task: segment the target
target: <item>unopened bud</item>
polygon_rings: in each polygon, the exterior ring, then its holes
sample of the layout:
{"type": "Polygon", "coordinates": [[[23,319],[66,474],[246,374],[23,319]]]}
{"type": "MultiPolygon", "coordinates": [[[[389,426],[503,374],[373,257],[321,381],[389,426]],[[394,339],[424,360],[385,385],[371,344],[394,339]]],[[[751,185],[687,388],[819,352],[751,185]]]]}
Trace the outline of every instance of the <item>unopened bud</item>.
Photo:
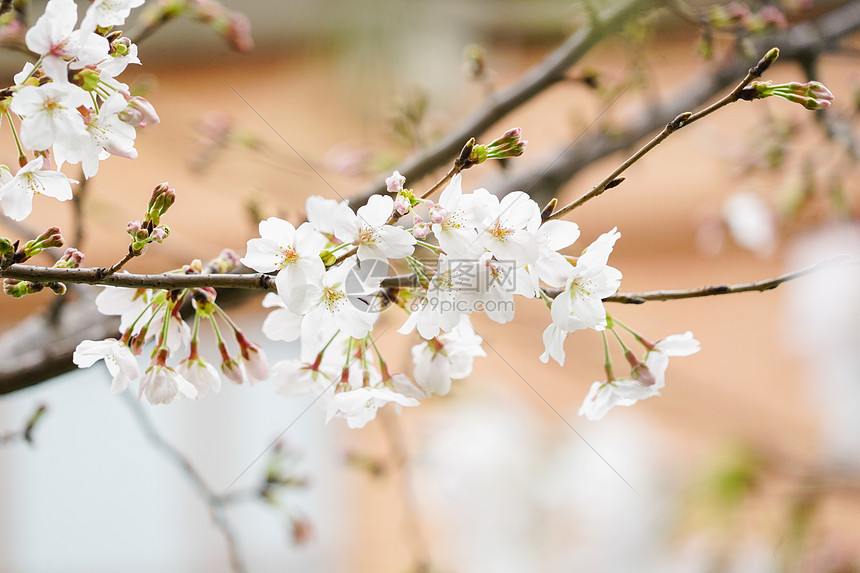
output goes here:
{"type": "Polygon", "coordinates": [[[120,37],[113,39],[110,44],[110,51],[111,55],[120,56],[127,56],[132,45],[130,38],[120,36],[120,37]]]}
{"type": "Polygon", "coordinates": [[[811,81],[805,83],[793,82],[775,85],[770,82],[754,82],[747,88],[755,91],[755,98],[763,98],[773,96],[781,97],[791,102],[800,104],[810,110],[821,110],[830,106],[834,98],[833,94],[821,82],[811,81]]]}
{"type": "Polygon", "coordinates": [[[267,379],[269,375],[269,368],[266,356],[260,345],[246,339],[240,331],[235,331],[236,339],[240,346],[240,351],[248,378],[252,385],[256,384],[267,379]]]}
{"type": "Polygon", "coordinates": [[[45,285],[52,290],[56,295],[65,295],[67,291],[65,284],[57,282],[50,282],[45,285]]]}
{"type": "Polygon", "coordinates": [[[222,361],[221,368],[222,372],[226,378],[235,384],[243,384],[246,379],[246,374],[244,370],[244,366],[236,360],[232,358],[222,361]]]}
{"type": "Polygon", "coordinates": [[[162,194],[169,190],[169,185],[166,181],[156,186],[153,190],[148,206],[147,210],[151,211],[156,207],[156,202],[162,194]]]}
{"type": "Polygon", "coordinates": [[[33,294],[44,289],[44,284],[25,281],[20,281],[13,279],[4,279],[3,285],[3,289],[5,293],[15,298],[20,298],[29,294],[33,294]]]}
{"type": "Polygon", "coordinates": [[[431,227],[419,216],[416,215],[412,232],[413,236],[417,239],[423,239],[427,237],[431,231],[431,227]]]}
{"type": "Polygon", "coordinates": [[[767,5],[762,7],[758,14],[758,18],[760,19],[762,26],[766,27],[775,28],[782,30],[788,27],[788,22],[784,13],[778,8],[772,5],[767,5]]]}
{"type": "Polygon", "coordinates": [[[515,157],[522,155],[527,144],[527,141],[521,139],[522,132],[521,128],[515,128],[508,131],[499,138],[495,140],[486,146],[486,158],[491,159],[503,159],[515,157]]]}
{"type": "Polygon", "coordinates": [[[0,257],[10,255],[15,252],[16,248],[13,242],[8,238],[4,237],[0,237],[0,257]]]}
{"type": "Polygon", "coordinates": [[[137,96],[127,98],[127,108],[119,113],[119,119],[125,123],[135,127],[142,128],[160,123],[160,119],[151,103],[143,97],[137,96]]]}
{"type": "Polygon", "coordinates": [[[435,204],[430,208],[429,215],[430,219],[433,224],[439,224],[443,222],[446,218],[448,214],[447,210],[439,204],[435,204]]]}
{"type": "Polygon", "coordinates": [[[397,214],[402,216],[408,213],[411,206],[409,199],[401,193],[398,194],[394,202],[394,210],[397,214]]]}
{"type": "Polygon", "coordinates": [[[243,53],[252,51],[254,46],[251,31],[250,23],[246,16],[237,12],[233,12],[228,15],[227,25],[223,32],[223,35],[233,49],[243,53]]]}
{"type": "Polygon", "coordinates": [[[653,386],[656,381],[655,377],[646,364],[638,360],[631,350],[625,350],[625,356],[632,368],[631,373],[632,378],[644,386],[653,386]]]}
{"type": "Polygon", "coordinates": [[[470,153],[469,158],[469,162],[472,164],[478,164],[482,163],[487,160],[489,154],[487,146],[478,144],[473,146],[470,153]]]}
{"type": "Polygon", "coordinates": [[[59,227],[51,227],[36,238],[26,243],[23,248],[23,253],[26,260],[38,254],[43,250],[53,247],[63,247],[64,241],[59,227]]]}
{"type": "Polygon", "coordinates": [[[150,233],[150,241],[154,241],[160,243],[170,235],[170,229],[165,224],[154,229],[152,233],[150,233]]]}
{"type": "Polygon", "coordinates": [[[53,265],[54,267],[69,268],[79,268],[84,259],[84,254],[75,248],[67,249],[62,258],[53,265]]]}
{"type": "Polygon", "coordinates": [[[780,52],[778,48],[774,47],[768,51],[765,55],[751,70],[755,77],[759,77],[777,61],[780,52]]]}
{"type": "Polygon", "coordinates": [[[337,259],[336,255],[327,250],[325,250],[320,253],[320,257],[326,267],[330,267],[336,263],[337,259]]]}
{"type": "Polygon", "coordinates": [[[558,198],[552,198],[547,204],[541,212],[541,220],[546,221],[552,214],[556,207],[558,202],[558,198]]]}
{"type": "Polygon", "coordinates": [[[205,269],[206,273],[212,273],[223,274],[231,272],[239,266],[240,262],[240,257],[233,249],[223,249],[219,254],[219,256],[207,262],[205,269]]]}
{"type": "Polygon", "coordinates": [[[403,190],[406,179],[405,177],[401,175],[398,171],[394,171],[392,175],[385,179],[387,190],[391,193],[397,193],[403,190]]]}

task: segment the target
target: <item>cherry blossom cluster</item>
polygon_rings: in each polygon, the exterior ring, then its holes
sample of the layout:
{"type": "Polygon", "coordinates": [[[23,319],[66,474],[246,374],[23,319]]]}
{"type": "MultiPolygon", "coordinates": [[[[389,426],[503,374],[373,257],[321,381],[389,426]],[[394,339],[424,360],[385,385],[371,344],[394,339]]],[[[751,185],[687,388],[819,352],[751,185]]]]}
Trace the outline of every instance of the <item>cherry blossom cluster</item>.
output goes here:
{"type": "MultiPolygon", "coordinates": [[[[560,253],[579,239],[579,227],[571,221],[546,220],[536,202],[523,192],[513,192],[500,199],[483,188],[464,194],[461,174],[455,174],[435,202],[404,188],[405,180],[397,171],[387,180],[389,195],[374,195],[354,212],[347,203],[313,196],[306,203],[307,221],[298,226],[274,217],[260,223],[260,237],[249,240],[243,264],[261,273],[276,273],[277,294],[268,293],[262,304],[274,309],[263,323],[263,333],[272,340],[301,341],[300,357],[274,364],[271,377],[277,392],[287,396],[314,395],[331,417],[344,417],[350,427],[361,427],[374,418],[379,407],[391,402],[400,407],[417,405],[423,397],[448,394],[452,381],[469,375],[475,356],[483,356],[482,340],[473,329],[469,315],[482,312],[491,320],[504,325],[515,317],[515,296],[544,299],[552,321],[543,334],[545,350],[540,360],[564,363],[564,342],[569,333],[586,329],[615,331],[615,324],[605,311],[602,300],[616,293],[622,274],[607,262],[620,233],[615,229],[602,234],[576,257],[560,253]],[[371,335],[381,309],[400,306],[407,314],[399,333],[417,333],[420,341],[412,348],[412,374],[391,371],[371,335]]],[[[607,351],[607,381],[595,383],[580,412],[593,420],[602,417],[613,405],[628,405],[660,393],[669,357],[692,354],[700,348],[691,334],[670,336],[654,344],[633,333],[645,349],[644,360],[640,361],[615,333],[631,366],[630,379],[615,379],[607,351]]]]}
{"type": "MultiPolygon", "coordinates": [[[[84,369],[103,359],[112,377],[111,391],[119,393],[138,380],[138,397],[162,405],[183,397],[196,399],[221,388],[222,376],[237,384],[271,381],[277,393],[287,396],[314,395],[330,418],[343,417],[350,427],[363,427],[386,404],[409,408],[434,394],[447,395],[454,381],[470,375],[475,357],[484,356],[483,341],[472,326],[471,315],[480,312],[501,325],[514,319],[516,297],[541,299],[549,310],[541,361],[564,363],[566,337],[579,329],[603,332],[607,380],[594,383],[579,413],[598,420],[614,405],[627,406],[660,393],[669,357],[693,354],[700,347],[690,333],[670,336],[653,344],[607,314],[602,301],[617,292],[623,275],[607,262],[620,233],[612,228],[575,255],[563,253],[579,239],[579,228],[574,222],[551,219],[552,207],[543,210],[523,191],[500,198],[484,188],[464,193],[461,171],[488,160],[518,157],[527,146],[519,129],[512,129],[487,145],[469,141],[444,180],[420,196],[405,186],[406,179],[396,172],[387,179],[387,193],[375,195],[355,211],[347,203],[313,196],[306,203],[307,221],[298,226],[273,216],[259,224],[260,237],[249,240],[242,264],[260,273],[274,275],[275,291],[264,297],[263,306],[273,309],[263,324],[263,334],[275,341],[301,341],[299,357],[269,365],[260,346],[250,340],[217,303],[214,288],[136,289],[108,287],[95,299],[98,312],[121,317],[118,338],[82,341],[74,353],[73,362],[84,369]],[[410,373],[398,371],[387,364],[373,334],[382,309],[402,308],[401,334],[416,336],[410,373]],[[629,377],[614,377],[606,333],[612,332],[631,368],[629,377]],[[220,354],[220,369],[199,353],[201,323],[210,325],[220,354]],[[645,349],[642,361],[625,344],[618,329],[628,332],[645,349]],[[234,351],[222,331],[231,331],[234,351]],[[148,365],[139,361],[148,347],[148,365]],[[183,316],[193,315],[190,328],[183,316]]],[[[135,44],[115,30],[143,0],[94,0],[79,24],[75,0],[49,0],[44,14],[26,34],[26,46],[40,57],[15,76],[15,85],[0,92],[0,115],[5,115],[19,153],[18,171],[0,165],[0,201],[7,216],[20,221],[30,214],[36,193],[68,201],[72,196],[71,179],[59,170],[65,163],[80,164],[84,178],[95,176],[101,161],[112,155],[134,158],[136,129],[159,121],[151,105],[115,78],[130,64],[139,63],[135,44]]],[[[163,242],[171,230],[161,222],[176,193],[164,183],[155,188],[143,219],[128,223],[129,253],[101,276],[114,274],[152,242],[163,242]]],[[[54,228],[20,248],[9,239],[0,239],[0,269],[24,261],[47,248],[63,245],[59,229],[54,228]]],[[[174,272],[188,275],[231,272],[239,263],[238,256],[227,250],[205,266],[198,260],[174,272]]],[[[820,85],[768,86],[753,91],[756,98],[771,95],[825,101],[820,85]]],[[[63,294],[63,283],[4,280],[4,291],[15,297],[47,288],[63,294]]],[[[156,7],[167,16],[202,2],[161,2],[156,7]]],[[[243,38],[241,22],[204,10],[212,23],[235,28],[243,38]]],[[[54,266],[79,267],[84,255],[71,248],[54,266]]]]}
{"type": "Polygon", "coordinates": [[[158,123],[159,119],[152,106],[145,98],[131,95],[129,87],[116,79],[129,64],[139,64],[136,45],[113,28],[123,24],[131,9],[142,5],[144,0],[96,0],[91,3],[79,25],[77,5],[73,0],[49,0],[44,13],[26,33],[26,46],[40,57],[35,64],[27,63],[22,71],[14,76],[15,85],[0,92],[0,116],[5,115],[17,147],[19,168],[14,175],[6,165],[0,165],[0,201],[5,214],[14,220],[24,220],[31,212],[34,195],[41,194],[63,201],[71,199],[73,180],[59,170],[65,163],[80,164],[84,177],[89,178],[97,173],[101,161],[112,155],[135,159],[137,152],[134,145],[136,129],[158,123]],[[13,116],[20,122],[17,128],[13,116]]]}
{"type": "MultiPolygon", "coordinates": [[[[111,392],[123,392],[130,382],[139,380],[138,399],[145,397],[151,404],[167,404],[180,397],[201,398],[211,390],[220,391],[222,375],[236,384],[256,384],[268,378],[269,370],[265,355],[258,344],[249,340],[244,333],[216,302],[216,291],[210,288],[166,290],[120,288],[107,286],[95,299],[96,307],[101,314],[120,317],[120,338],[99,341],[85,340],[79,344],[73,355],[73,363],[82,368],[90,367],[100,360],[104,361],[112,377],[111,392]],[[221,358],[220,370],[201,356],[198,351],[201,322],[208,323],[213,331],[221,358]],[[148,366],[142,370],[137,358],[150,341],[154,341],[148,366]],[[235,357],[231,354],[221,327],[225,326],[231,331],[239,350],[235,357]],[[182,316],[183,309],[190,306],[194,313],[193,326],[189,327],[182,316]]],[[[177,272],[185,274],[224,273],[236,267],[239,258],[232,251],[226,250],[204,267],[200,261],[194,261],[177,272]]]]}

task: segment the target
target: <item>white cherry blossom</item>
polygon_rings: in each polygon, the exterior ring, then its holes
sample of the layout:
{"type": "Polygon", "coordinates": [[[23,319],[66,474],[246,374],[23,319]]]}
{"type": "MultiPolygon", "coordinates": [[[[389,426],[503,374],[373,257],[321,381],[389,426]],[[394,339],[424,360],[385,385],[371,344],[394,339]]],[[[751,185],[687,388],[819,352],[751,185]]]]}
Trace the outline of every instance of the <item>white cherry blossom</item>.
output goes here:
{"type": "Polygon", "coordinates": [[[73,146],[83,137],[87,137],[84,119],[77,108],[92,106],[92,100],[86,92],[76,85],[52,82],[39,86],[25,86],[16,91],[9,108],[22,119],[20,133],[21,142],[26,148],[39,151],[48,149],[57,142],[73,146]]]}
{"type": "Polygon", "coordinates": [[[276,393],[288,397],[299,397],[309,394],[319,395],[331,386],[334,380],[333,373],[325,371],[323,365],[317,362],[309,363],[298,360],[291,359],[278,362],[272,367],[270,379],[274,386],[276,393]]]}
{"type": "Polygon", "coordinates": [[[665,373],[669,362],[669,358],[673,356],[688,356],[698,352],[701,344],[693,336],[692,332],[688,331],[683,334],[670,335],[658,341],[645,355],[643,361],[655,378],[654,390],[660,390],[665,384],[665,373]]]}
{"type": "Polygon", "coordinates": [[[443,251],[450,257],[463,258],[477,258],[481,252],[481,247],[477,243],[477,231],[473,222],[473,218],[469,210],[471,200],[464,198],[461,187],[462,175],[456,174],[442,193],[436,206],[436,210],[441,220],[432,224],[431,229],[443,251]]]}
{"type": "Polygon", "coordinates": [[[99,313],[108,316],[120,316],[120,332],[124,332],[137,320],[135,333],[142,325],[148,322],[151,312],[145,316],[141,316],[150,306],[152,302],[152,291],[144,289],[132,289],[109,286],[104,286],[102,291],[95,298],[96,307],[99,313]]]}
{"type": "Polygon", "coordinates": [[[346,204],[339,205],[334,217],[334,233],[337,238],[346,243],[358,243],[357,256],[359,260],[378,259],[400,259],[412,254],[416,240],[409,232],[401,228],[386,224],[393,211],[393,200],[390,196],[372,195],[365,206],[360,207],[355,214],[346,204]]]}
{"type": "Polygon", "coordinates": [[[540,208],[528,195],[520,191],[509,193],[500,200],[485,189],[478,189],[470,197],[471,211],[477,223],[478,234],[477,243],[484,249],[490,252],[496,259],[504,261],[516,261],[519,266],[535,263],[539,253],[538,245],[533,234],[540,224],[540,208]]]}
{"type": "Polygon", "coordinates": [[[115,339],[108,339],[99,341],[85,340],[79,344],[73,354],[73,363],[81,368],[89,368],[99,360],[104,360],[106,366],[112,377],[112,384],[110,390],[113,394],[124,391],[130,381],[137,379],[140,375],[140,370],[136,359],[128,346],[115,339]]]}
{"type": "Polygon", "coordinates": [[[192,399],[197,397],[197,390],[193,384],[186,379],[173,368],[156,364],[148,367],[140,384],[138,400],[142,400],[144,395],[151,404],[169,404],[177,397],[181,395],[192,399]]]}
{"type": "Polygon", "coordinates": [[[419,299],[408,318],[397,332],[407,334],[416,329],[421,337],[428,340],[439,336],[440,331],[450,332],[460,323],[461,315],[470,313],[477,307],[475,294],[478,290],[477,275],[479,267],[478,262],[456,260],[442,254],[438,260],[435,274],[428,287],[424,299],[419,299]]]}
{"type": "Polygon", "coordinates": [[[58,171],[42,169],[44,160],[43,156],[38,156],[19,170],[14,177],[0,187],[0,199],[5,214],[16,221],[20,221],[26,218],[32,211],[32,203],[34,195],[39,194],[55,198],[61,201],[72,199],[71,183],[78,183],[58,171]]]}
{"type": "Polygon", "coordinates": [[[361,428],[376,417],[377,410],[391,402],[401,406],[416,406],[420,403],[417,399],[405,396],[387,387],[363,387],[336,393],[328,403],[326,422],[335,417],[345,418],[350,428],[361,428]]]}
{"type": "Polygon", "coordinates": [[[94,28],[75,30],[77,19],[77,7],[74,0],[49,0],[44,13],[28,31],[25,37],[27,47],[32,51],[42,56],[42,64],[47,75],[57,83],[68,83],[67,72],[70,61],[74,69],[79,69],[85,66],[95,64],[107,56],[109,49],[108,40],[102,36],[93,33],[94,28]]]}
{"type": "Polygon", "coordinates": [[[569,275],[568,269],[570,265],[565,257],[558,252],[574,243],[578,239],[580,232],[576,223],[562,220],[552,220],[544,223],[538,228],[536,235],[539,251],[537,260],[534,265],[530,265],[536,288],[539,288],[539,281],[556,288],[564,286],[569,275]]]}
{"type": "Polygon", "coordinates": [[[144,0],[94,0],[87,10],[86,14],[81,24],[81,29],[95,30],[96,26],[104,28],[123,25],[130,14],[130,10],[143,5],[144,0]]]}
{"type": "Polygon", "coordinates": [[[568,274],[564,289],[552,302],[551,311],[553,322],[560,329],[566,332],[573,332],[578,329],[587,328],[602,330],[606,324],[606,313],[601,300],[615,293],[620,285],[621,273],[617,269],[607,266],[608,257],[621,234],[615,229],[598,237],[580,256],[575,265],[565,270],[568,274]]]}
{"type": "Polygon", "coordinates": [[[287,303],[290,291],[302,285],[320,280],[325,272],[325,267],[319,255],[327,243],[326,238],[314,229],[311,223],[303,223],[297,230],[290,222],[274,217],[259,223],[260,238],[250,239],[247,244],[247,255],[241,259],[243,264],[261,273],[277,271],[276,284],[279,294],[287,303]]]}
{"type": "Polygon", "coordinates": [[[265,336],[271,340],[276,341],[293,341],[299,338],[301,331],[301,327],[302,315],[294,313],[287,308],[286,304],[280,296],[275,293],[270,292],[265,295],[262,302],[263,308],[276,308],[268,314],[262,325],[262,331],[265,336]]]}
{"type": "Polygon", "coordinates": [[[578,413],[593,421],[601,419],[613,406],[631,406],[640,400],[649,398],[660,394],[653,386],[645,386],[634,380],[626,379],[620,379],[609,382],[594,382],[591,387],[578,413]]]}
{"type": "Polygon", "coordinates": [[[216,367],[209,362],[198,357],[199,358],[183,360],[179,365],[178,370],[178,374],[193,385],[197,392],[196,398],[199,399],[204,397],[210,389],[216,393],[220,391],[221,387],[221,377],[216,367]]]}
{"type": "Polygon", "coordinates": [[[487,356],[481,346],[483,339],[475,333],[468,318],[464,316],[458,325],[451,332],[414,346],[411,351],[414,365],[413,375],[417,384],[427,395],[434,394],[445,395],[450,391],[452,380],[465,378],[472,372],[474,356],[487,356]]]}
{"type": "Polygon", "coordinates": [[[334,236],[334,216],[337,212],[340,205],[348,207],[348,201],[339,202],[331,199],[326,199],[320,196],[310,196],[306,201],[305,208],[307,221],[311,223],[317,231],[329,237],[334,236]]]}
{"type": "Polygon", "coordinates": [[[81,163],[85,177],[89,178],[96,174],[99,168],[100,161],[112,155],[133,159],[137,157],[138,153],[134,146],[136,131],[134,127],[121,120],[119,114],[127,108],[127,102],[120,93],[116,92],[101,104],[98,113],[85,120],[86,128],[84,134],[78,134],[73,138],[65,138],[54,145],[55,158],[60,166],[65,162],[74,164],[81,163]]]}
{"type": "Polygon", "coordinates": [[[345,333],[354,338],[363,338],[371,329],[376,317],[373,307],[373,294],[357,292],[346,293],[346,283],[348,275],[355,276],[354,265],[350,259],[338,266],[328,269],[320,282],[302,285],[286,293],[286,303],[289,309],[305,315],[302,321],[302,340],[314,338],[330,324],[334,325],[345,333]]]}

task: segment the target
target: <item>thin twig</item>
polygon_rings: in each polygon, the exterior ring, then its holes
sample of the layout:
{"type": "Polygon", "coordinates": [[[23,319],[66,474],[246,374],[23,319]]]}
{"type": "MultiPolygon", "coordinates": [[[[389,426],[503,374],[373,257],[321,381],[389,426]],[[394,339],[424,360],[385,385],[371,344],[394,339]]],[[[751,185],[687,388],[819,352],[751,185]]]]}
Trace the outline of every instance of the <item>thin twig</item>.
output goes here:
{"type": "Polygon", "coordinates": [[[713,104],[696,113],[686,112],[678,115],[675,119],[668,123],[660,133],[631,156],[586,194],[550,215],[547,220],[557,219],[590,200],[600,195],[625,171],[672,134],[682,128],[713,113],[729,104],[739,100],[741,92],[750,82],[759,77],[776,59],[778,52],[775,47],[765,55],[756,65],[751,68],[741,82],[728,94],[713,104]]]}
{"type": "Polygon", "coordinates": [[[0,445],[4,445],[13,441],[20,439],[32,445],[33,441],[32,433],[37,424],[47,410],[47,405],[41,404],[36,409],[28,418],[23,428],[19,430],[0,435],[0,445]]]}
{"type": "Polygon", "coordinates": [[[122,396],[135,417],[142,431],[152,444],[180,468],[194,489],[207,505],[213,521],[224,536],[232,569],[235,573],[246,573],[246,569],[238,549],[235,534],[224,510],[225,500],[216,494],[205,482],[200,474],[180,451],[170,444],[160,435],[149,417],[140,405],[129,392],[124,392],[122,396]]]}
{"type": "Polygon", "coordinates": [[[125,256],[116,263],[107,269],[103,269],[103,276],[106,277],[113,275],[123,268],[122,267],[132,259],[142,253],[134,252],[130,247],[125,256]]]}
{"type": "MultiPolygon", "coordinates": [[[[846,254],[822,261],[799,270],[787,273],[773,278],[752,282],[727,285],[706,286],[692,289],[680,290],[666,290],[632,293],[621,293],[608,297],[603,301],[627,304],[640,304],[650,301],[663,301],[705,297],[754,291],[763,292],[774,289],[782,284],[838,264],[859,264],[860,260],[850,258],[846,254]]],[[[553,291],[546,293],[551,296],[561,291],[553,291]]]]}

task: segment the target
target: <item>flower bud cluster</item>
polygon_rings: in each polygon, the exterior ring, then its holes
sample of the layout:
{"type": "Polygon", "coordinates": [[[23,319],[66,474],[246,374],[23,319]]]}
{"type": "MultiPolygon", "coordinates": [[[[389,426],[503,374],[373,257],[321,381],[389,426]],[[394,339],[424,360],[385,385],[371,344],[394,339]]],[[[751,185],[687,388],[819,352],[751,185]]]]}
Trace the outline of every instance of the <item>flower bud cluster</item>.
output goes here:
{"type": "Polygon", "coordinates": [[[0,237],[0,269],[7,268],[13,264],[22,263],[39,254],[46,249],[63,247],[64,241],[61,231],[58,227],[51,227],[34,239],[27,242],[23,247],[19,248],[20,241],[12,242],[10,238],[0,237]]]}
{"type": "Polygon", "coordinates": [[[470,164],[478,164],[490,159],[506,159],[516,157],[522,155],[528,142],[521,139],[521,128],[515,128],[508,131],[499,138],[486,145],[477,144],[473,146],[469,158],[470,164]]]}
{"type": "Polygon", "coordinates": [[[61,231],[58,227],[51,227],[36,238],[26,243],[23,248],[23,260],[26,260],[37,255],[47,248],[58,248],[64,246],[64,240],[62,236],[61,231]]]}
{"type": "Polygon", "coordinates": [[[137,158],[135,127],[158,123],[158,118],[150,103],[140,96],[132,97],[127,86],[116,79],[129,64],[139,64],[136,45],[112,27],[123,25],[131,9],[142,4],[143,0],[91,3],[79,25],[77,5],[73,0],[48,0],[44,13],[25,34],[26,47],[40,57],[35,65],[28,62],[14,78],[14,85],[0,91],[0,111],[19,118],[19,126],[11,125],[20,167],[14,176],[8,168],[0,165],[0,201],[6,215],[16,220],[23,220],[31,213],[34,195],[44,195],[63,201],[71,199],[73,181],[59,170],[65,163],[80,164],[86,179],[96,174],[103,159],[112,155],[128,158],[137,158]]]}
{"type": "Polygon", "coordinates": [[[806,109],[814,111],[825,109],[831,105],[834,97],[827,87],[816,81],[811,81],[803,83],[793,82],[775,85],[769,81],[760,81],[752,83],[741,92],[741,99],[760,99],[775,96],[781,97],[791,102],[803,105],[806,109]]]}
{"type": "Polygon", "coordinates": [[[128,223],[127,232],[131,237],[130,251],[136,255],[141,253],[146,245],[152,242],[160,243],[169,236],[170,230],[168,226],[160,224],[161,218],[175,201],[175,190],[169,187],[167,183],[163,183],[155,187],[148,205],[147,212],[143,221],[136,220],[128,223]]]}
{"type": "MultiPolygon", "coordinates": [[[[80,367],[89,367],[103,359],[113,377],[112,392],[121,392],[133,381],[140,380],[138,398],[146,397],[151,404],[167,404],[180,397],[199,399],[210,391],[219,392],[222,375],[235,384],[256,384],[269,377],[267,360],[261,346],[249,339],[216,302],[216,292],[210,288],[181,289],[172,291],[156,290],[135,290],[107,287],[96,299],[97,308],[102,314],[120,316],[120,338],[100,341],[86,340],[79,344],[73,356],[74,363],[80,367]],[[214,334],[221,359],[220,370],[198,354],[200,322],[208,323],[214,334]],[[239,352],[233,356],[222,333],[223,324],[232,331],[239,352]],[[143,370],[137,360],[147,344],[154,341],[149,363],[143,370]],[[194,311],[193,329],[181,318],[181,310],[189,305],[194,311]],[[177,356],[183,357],[177,362],[169,363],[177,356]]],[[[231,269],[229,253],[222,253],[220,257],[206,264],[205,268],[209,273],[219,269],[231,269]]],[[[199,274],[205,266],[197,259],[179,271],[185,274],[199,274]]],[[[67,253],[69,262],[78,261],[76,253],[67,253]]]]}

